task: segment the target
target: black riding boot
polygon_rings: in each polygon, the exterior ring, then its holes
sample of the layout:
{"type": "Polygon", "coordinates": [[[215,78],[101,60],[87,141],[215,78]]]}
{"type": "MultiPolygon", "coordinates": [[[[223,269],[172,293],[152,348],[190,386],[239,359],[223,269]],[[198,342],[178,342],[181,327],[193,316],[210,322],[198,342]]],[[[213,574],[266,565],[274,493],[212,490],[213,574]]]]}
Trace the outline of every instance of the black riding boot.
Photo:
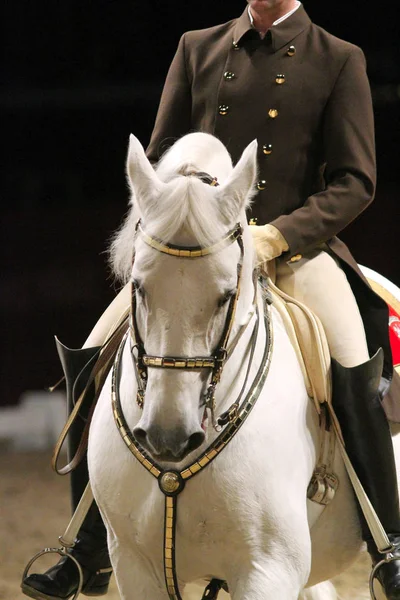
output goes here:
{"type": "MultiPolygon", "coordinates": [[[[332,360],[333,396],[333,405],[342,429],[347,452],[358,476],[390,540],[396,547],[394,553],[399,559],[383,565],[379,570],[377,575],[388,600],[400,600],[400,523],[399,500],[396,471],[393,448],[389,427],[378,392],[383,363],[383,353],[381,349],[374,357],[364,364],[351,368],[346,368],[332,360]]],[[[374,565],[385,557],[377,549],[360,509],[363,539],[365,540],[374,565]]]]}
{"type": "MultiPolygon", "coordinates": [[[[112,570],[108,552],[106,530],[95,501],[93,502],[78,533],[76,543],[71,553],[81,565],[83,574],[83,584],[82,593],[89,596],[99,596],[107,593],[110,578],[112,570]]],[[[72,560],[62,557],[58,563],[43,574],[33,574],[26,577],[21,586],[23,592],[28,596],[41,600],[68,599],[76,592],[79,582],[78,570],[72,560]]],[[[79,350],[68,349],[57,341],[57,347],[65,375],[67,392],[68,414],[73,410],[74,404],[86,385],[99,352],[99,347],[79,350]]],[[[74,455],[78,447],[93,398],[94,384],[87,394],[79,415],[73,424],[68,435],[68,455],[70,461],[74,455]]],[[[75,510],[88,482],[88,470],[85,458],[71,474],[71,488],[72,510],[75,510]]]]}

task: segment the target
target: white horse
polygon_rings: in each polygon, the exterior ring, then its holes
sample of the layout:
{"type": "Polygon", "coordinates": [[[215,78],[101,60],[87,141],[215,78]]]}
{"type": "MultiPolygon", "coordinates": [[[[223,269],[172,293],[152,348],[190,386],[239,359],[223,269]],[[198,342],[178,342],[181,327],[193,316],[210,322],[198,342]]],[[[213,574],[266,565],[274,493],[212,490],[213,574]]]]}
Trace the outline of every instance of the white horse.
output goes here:
{"type": "MultiPolygon", "coordinates": [[[[177,496],[176,553],[177,585],[184,598],[188,592],[187,584],[196,580],[216,578],[226,581],[233,600],[327,600],[337,596],[328,580],[346,568],[357,557],[362,544],[353,494],[339,456],[335,458],[334,469],[341,482],[334,501],[324,509],[306,499],[307,488],[316,463],[320,434],[317,414],[307,395],[300,367],[278,314],[271,308],[273,338],[268,375],[258,399],[242,427],[214,460],[186,482],[185,490],[177,496]]],[[[251,143],[234,169],[224,145],[211,135],[196,133],[181,138],[162,159],[155,173],[137,139],[131,136],[127,172],[132,191],[132,209],[113,246],[115,273],[134,282],[136,335],[141,339],[148,357],[211,357],[219,343],[238,284],[238,265],[243,262],[240,290],[229,339],[230,353],[215,393],[216,417],[229,408],[245,386],[244,397],[249,392],[262,363],[267,334],[263,317],[265,301],[258,287],[255,302],[260,315],[257,338],[253,275],[253,246],[245,214],[256,180],[256,141],[251,143]],[[165,253],[165,247],[212,247],[235,229],[236,223],[241,223],[244,254],[234,236],[203,257],[181,257],[165,253]]],[[[157,479],[127,448],[114,421],[111,402],[111,375],[101,393],[91,427],[88,458],[92,489],[107,527],[109,547],[119,591],[124,600],[165,600],[168,596],[164,575],[164,496],[157,479]]],[[[211,369],[148,368],[143,410],[136,403],[138,381],[129,338],[122,352],[121,373],[117,385],[126,422],[148,456],[164,470],[181,472],[198,458],[218,436],[204,403],[211,369]]]]}

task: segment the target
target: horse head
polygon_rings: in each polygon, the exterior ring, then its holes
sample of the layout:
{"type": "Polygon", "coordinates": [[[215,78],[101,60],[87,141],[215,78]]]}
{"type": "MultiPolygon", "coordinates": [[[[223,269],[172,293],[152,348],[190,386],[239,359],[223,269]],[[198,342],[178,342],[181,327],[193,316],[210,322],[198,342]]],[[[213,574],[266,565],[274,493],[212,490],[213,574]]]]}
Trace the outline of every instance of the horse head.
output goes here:
{"type": "Polygon", "coordinates": [[[253,264],[253,249],[245,213],[253,194],[256,171],[257,142],[253,141],[245,150],[238,164],[233,168],[229,154],[221,142],[208,134],[194,133],[181,138],[166,154],[155,169],[149,162],[139,141],[131,135],[127,164],[128,179],[132,192],[131,214],[114,245],[115,263],[127,271],[128,243],[132,244],[132,231],[135,226],[133,255],[134,259],[130,274],[134,291],[133,316],[134,341],[142,350],[147,361],[145,398],[141,417],[134,430],[135,438],[158,461],[178,462],[205,442],[207,428],[206,397],[212,369],[202,365],[201,360],[214,358],[231,313],[232,297],[236,299],[231,337],[245,321],[251,308],[254,291],[252,280],[253,264]],[[237,289],[239,264],[242,272],[239,294],[237,289]],[[237,243],[238,230],[242,241],[237,243]]]}

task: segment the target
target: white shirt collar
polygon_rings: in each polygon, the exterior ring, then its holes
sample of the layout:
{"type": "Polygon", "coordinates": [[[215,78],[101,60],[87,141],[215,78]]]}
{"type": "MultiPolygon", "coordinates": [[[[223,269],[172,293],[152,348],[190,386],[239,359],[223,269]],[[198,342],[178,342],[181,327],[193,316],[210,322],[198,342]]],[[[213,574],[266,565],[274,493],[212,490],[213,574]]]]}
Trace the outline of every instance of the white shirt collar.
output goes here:
{"type": "MultiPolygon", "coordinates": [[[[296,6],[290,11],[275,21],[272,25],[273,26],[277,25],[282,22],[290,16],[301,6],[301,2],[297,0],[296,2],[296,6]]],[[[251,25],[254,26],[254,21],[250,8],[250,4],[248,7],[248,12],[251,25]]]]}

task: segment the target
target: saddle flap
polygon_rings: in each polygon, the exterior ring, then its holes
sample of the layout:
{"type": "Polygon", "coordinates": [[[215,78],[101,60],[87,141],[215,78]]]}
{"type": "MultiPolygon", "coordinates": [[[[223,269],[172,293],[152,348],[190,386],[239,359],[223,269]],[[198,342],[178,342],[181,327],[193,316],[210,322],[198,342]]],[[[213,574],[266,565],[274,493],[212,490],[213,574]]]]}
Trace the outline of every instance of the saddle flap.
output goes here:
{"type": "Polygon", "coordinates": [[[270,280],[268,285],[273,297],[273,304],[277,309],[285,325],[288,334],[297,355],[303,374],[308,394],[314,401],[318,414],[320,410],[319,405],[325,402],[331,403],[331,362],[329,349],[326,337],[321,321],[308,307],[278,289],[270,280]]]}
{"type": "Polygon", "coordinates": [[[313,391],[313,398],[320,403],[330,401],[331,397],[330,372],[330,354],[324,330],[322,325],[316,314],[308,315],[301,306],[292,302],[288,302],[287,307],[295,329],[301,350],[303,359],[305,363],[305,367],[309,377],[313,391]]]}

